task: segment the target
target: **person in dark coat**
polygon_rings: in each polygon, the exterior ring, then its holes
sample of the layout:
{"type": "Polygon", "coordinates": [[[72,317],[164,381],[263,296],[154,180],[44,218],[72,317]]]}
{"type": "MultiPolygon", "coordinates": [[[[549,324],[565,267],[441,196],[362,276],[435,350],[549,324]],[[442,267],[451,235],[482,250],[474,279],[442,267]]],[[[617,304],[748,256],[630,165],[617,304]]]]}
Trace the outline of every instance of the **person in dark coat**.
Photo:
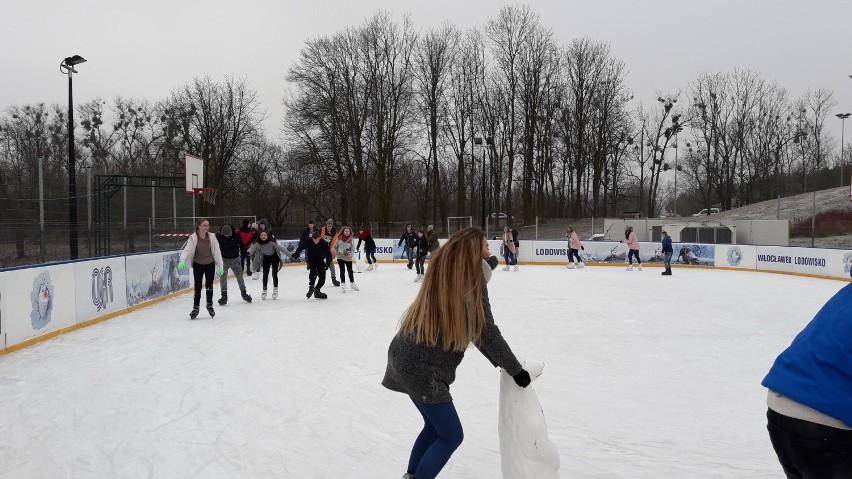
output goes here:
{"type": "Polygon", "coordinates": [[[360,250],[362,242],[365,244],[365,248],[366,260],[368,264],[367,271],[371,271],[378,268],[378,263],[375,256],[375,252],[377,247],[369,228],[362,224],[358,230],[359,239],[355,250],[360,250]]]}
{"type": "Polygon", "coordinates": [[[415,244],[416,258],[415,266],[417,275],[414,282],[422,282],[425,272],[425,267],[424,265],[426,258],[430,251],[430,245],[425,232],[421,229],[417,234],[418,239],[415,244]]]}
{"type": "MultiPolygon", "coordinates": [[[[318,299],[327,299],[327,294],[322,292],[321,289],[325,283],[328,264],[332,258],[329,244],[324,239],[318,229],[311,233],[311,238],[304,247],[306,254],[306,259],[309,271],[309,289],[306,296],[308,299],[312,296],[318,299]]],[[[293,259],[298,259],[299,249],[293,253],[293,259]]]]}
{"type": "Polygon", "coordinates": [[[435,478],[463,440],[462,428],[449,388],[455,379],[456,370],[472,342],[494,366],[503,368],[520,387],[527,387],[531,380],[529,373],[525,371],[504,339],[492,316],[486,284],[498,262],[490,253],[484,234],[477,228],[468,228],[455,233],[435,254],[415,300],[403,315],[399,329],[389,345],[387,367],[382,383],[388,389],[408,395],[423,418],[424,426],[412,448],[405,477],[435,478]]]}
{"type": "Polygon", "coordinates": [[[235,234],[231,225],[226,224],[221,227],[219,232],[216,236],[223,261],[224,269],[220,279],[220,284],[221,296],[217,303],[223,306],[227,304],[228,297],[227,294],[228,269],[233,270],[240,290],[242,299],[249,303],[253,299],[247,293],[243,277],[242,262],[241,258],[246,251],[244,244],[238,234],[235,234]]]}
{"type": "Polygon", "coordinates": [[[408,259],[407,269],[412,269],[414,261],[417,236],[412,227],[409,223],[401,236],[397,246],[404,244],[403,256],[408,259]]]}

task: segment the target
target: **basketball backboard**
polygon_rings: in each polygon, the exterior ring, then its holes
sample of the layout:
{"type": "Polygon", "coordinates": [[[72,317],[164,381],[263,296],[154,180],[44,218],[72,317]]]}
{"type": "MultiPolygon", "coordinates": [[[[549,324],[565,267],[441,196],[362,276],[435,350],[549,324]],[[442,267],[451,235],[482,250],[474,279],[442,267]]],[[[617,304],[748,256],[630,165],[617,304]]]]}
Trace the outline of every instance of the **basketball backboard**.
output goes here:
{"type": "Polygon", "coordinates": [[[185,193],[194,194],[199,189],[204,187],[204,176],[203,159],[199,157],[186,153],[184,153],[185,167],[185,193]]]}

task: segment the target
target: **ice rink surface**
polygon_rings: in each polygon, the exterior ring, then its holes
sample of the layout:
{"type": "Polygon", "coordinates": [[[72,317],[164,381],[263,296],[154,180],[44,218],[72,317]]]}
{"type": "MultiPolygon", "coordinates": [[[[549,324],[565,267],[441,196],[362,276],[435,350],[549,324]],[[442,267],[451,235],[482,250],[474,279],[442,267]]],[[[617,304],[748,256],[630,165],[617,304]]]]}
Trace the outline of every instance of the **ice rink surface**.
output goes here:
{"type": "MultiPolygon", "coordinates": [[[[397,262],[355,276],[361,290],[344,293],[327,283],[328,300],[305,299],[307,272],[302,266],[282,269],[278,300],[260,300],[260,280],[247,280],[254,303],[240,301],[235,281],[229,281],[231,302],[210,319],[204,309],[197,320],[189,321],[190,293],[0,357],[0,478],[399,478],[405,470],[410,447],[422,424],[409,398],[381,387],[388,345],[402,313],[418,291],[413,272],[397,262]]],[[[534,385],[548,422],[550,437],[561,453],[561,478],[776,478],[782,475],[765,430],[766,390],[759,385],[774,359],[844,282],[761,273],[675,268],[673,277],[660,276],[660,267],[628,272],[621,267],[588,267],[582,270],[521,265],[519,272],[496,271],[488,288],[496,321],[517,356],[545,362],[544,374],[534,385]]],[[[451,388],[465,431],[465,440],[440,477],[464,479],[501,477],[497,429],[499,373],[476,349],[470,348],[451,388]]]]}

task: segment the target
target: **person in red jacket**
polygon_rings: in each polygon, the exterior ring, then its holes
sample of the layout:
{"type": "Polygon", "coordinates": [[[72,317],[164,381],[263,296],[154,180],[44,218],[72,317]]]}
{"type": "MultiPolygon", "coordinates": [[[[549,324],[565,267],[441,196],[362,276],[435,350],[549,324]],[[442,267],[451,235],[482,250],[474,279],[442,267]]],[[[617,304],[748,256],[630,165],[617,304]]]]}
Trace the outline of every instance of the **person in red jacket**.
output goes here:
{"type": "Polygon", "coordinates": [[[248,250],[255,241],[255,231],[250,226],[250,219],[244,219],[241,226],[238,230],[239,237],[242,241],[243,247],[241,254],[241,259],[240,268],[245,270],[245,275],[251,275],[251,259],[248,250]]]}

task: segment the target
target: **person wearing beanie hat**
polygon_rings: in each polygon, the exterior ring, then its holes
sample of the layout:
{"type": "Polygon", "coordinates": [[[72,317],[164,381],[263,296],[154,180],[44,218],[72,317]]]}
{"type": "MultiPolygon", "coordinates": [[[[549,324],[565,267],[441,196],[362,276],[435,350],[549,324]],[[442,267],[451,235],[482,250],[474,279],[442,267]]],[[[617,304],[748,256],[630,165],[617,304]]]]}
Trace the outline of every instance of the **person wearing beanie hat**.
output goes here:
{"type": "Polygon", "coordinates": [[[227,283],[229,274],[228,269],[233,270],[240,290],[242,299],[250,303],[252,299],[247,293],[243,277],[242,264],[242,257],[245,250],[242,240],[237,234],[235,234],[231,225],[226,224],[221,227],[219,232],[216,236],[223,261],[223,272],[220,278],[220,286],[221,296],[217,303],[222,306],[227,305],[227,283]]]}
{"type": "Polygon", "coordinates": [[[255,240],[255,230],[250,226],[251,221],[245,218],[242,222],[242,226],[238,229],[238,233],[243,245],[240,267],[245,269],[245,275],[251,275],[251,259],[248,250],[251,247],[255,240]]]}
{"type": "Polygon", "coordinates": [[[429,254],[434,254],[440,246],[440,244],[437,233],[434,230],[434,225],[429,225],[426,230],[425,237],[429,245],[428,250],[429,254]]]}
{"type": "Polygon", "coordinates": [[[625,232],[625,238],[619,242],[626,243],[628,247],[628,255],[627,257],[629,264],[627,271],[633,271],[633,258],[635,258],[638,264],[638,270],[642,272],[642,264],[639,255],[640,245],[636,235],[631,225],[627,225],[625,232]]]}
{"type": "Polygon", "coordinates": [[[278,291],[278,272],[282,254],[287,254],[287,250],[277,242],[267,230],[263,229],[259,233],[257,242],[252,247],[250,251],[253,257],[252,270],[257,272],[262,268],[262,289],[261,299],[265,300],[267,296],[267,289],[269,274],[271,269],[273,281],[273,287],[272,300],[277,299],[278,291]]]}
{"type": "Polygon", "coordinates": [[[424,426],[412,448],[405,477],[436,478],[463,440],[462,426],[450,392],[450,386],[456,378],[456,370],[471,342],[496,367],[500,367],[510,375],[519,387],[527,387],[532,380],[506,342],[495,322],[489,302],[487,284],[496,260],[491,254],[484,233],[477,228],[467,228],[454,233],[430,260],[430,267],[412,304],[404,312],[398,331],[389,345],[386,371],[382,383],[385,388],[408,395],[423,418],[424,426]]]}
{"type": "Polygon", "coordinates": [[[375,256],[375,253],[377,246],[369,228],[362,224],[358,230],[359,239],[355,250],[359,250],[363,241],[365,244],[365,248],[366,260],[368,264],[366,271],[371,271],[378,268],[378,263],[375,256]]]}
{"type": "Polygon", "coordinates": [[[335,287],[339,287],[340,283],[336,277],[335,269],[333,266],[333,258],[336,253],[334,246],[337,239],[337,231],[334,227],[334,220],[330,217],[321,229],[321,236],[327,245],[329,245],[330,255],[326,263],[327,268],[331,273],[332,283],[335,287]]]}
{"type": "Polygon", "coordinates": [[[350,286],[352,290],[358,291],[359,287],[354,283],[353,264],[353,257],[355,248],[353,244],[354,236],[352,230],[349,226],[343,226],[337,236],[337,239],[333,247],[335,256],[337,257],[337,262],[340,269],[340,285],[343,293],[346,293],[346,276],[347,270],[349,275],[350,286]]]}

